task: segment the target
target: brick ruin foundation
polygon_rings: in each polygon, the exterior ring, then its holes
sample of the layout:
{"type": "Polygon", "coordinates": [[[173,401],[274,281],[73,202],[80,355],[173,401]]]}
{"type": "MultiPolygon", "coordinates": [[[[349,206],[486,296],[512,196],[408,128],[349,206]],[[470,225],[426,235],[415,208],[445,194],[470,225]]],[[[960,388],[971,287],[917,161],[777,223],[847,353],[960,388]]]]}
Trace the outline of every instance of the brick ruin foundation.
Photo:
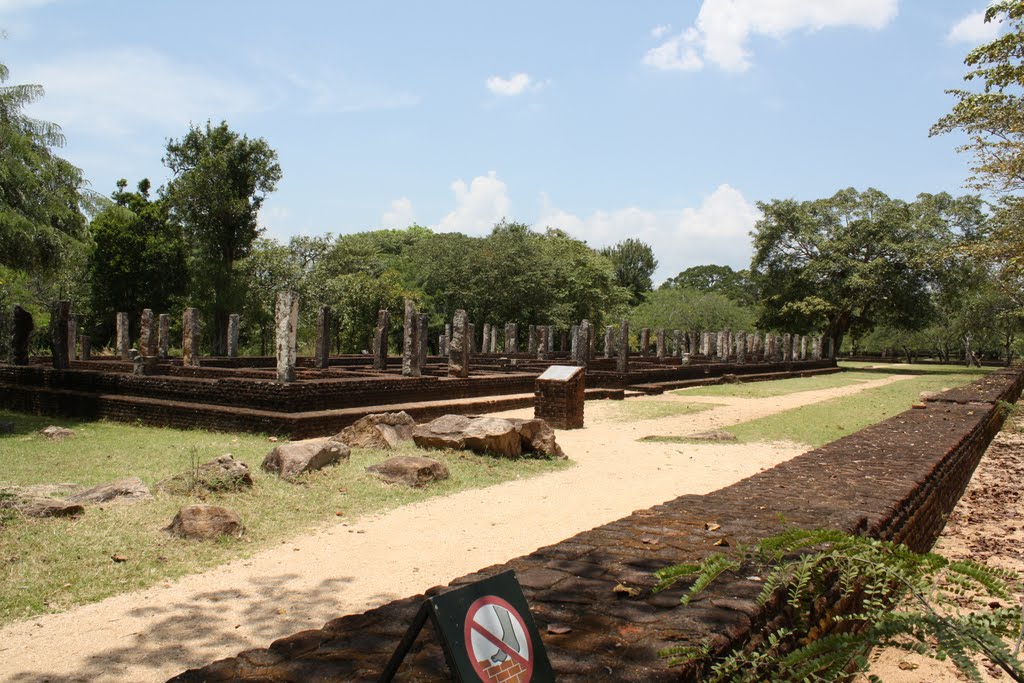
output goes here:
{"type": "MultiPolygon", "coordinates": [[[[969,480],[987,446],[1002,424],[1004,411],[1000,401],[1015,401],[1021,393],[1024,375],[1008,369],[928,399],[924,409],[910,410],[708,495],[686,495],[451,582],[452,588],[513,568],[522,585],[559,681],[700,681],[700,669],[667,668],[657,653],[665,646],[710,643],[720,652],[742,645],[766,623],[783,615],[778,604],[757,605],[761,583],[741,576],[717,581],[686,609],[678,605],[686,585],[652,595],[653,571],[684,561],[697,561],[716,550],[723,537],[733,547],[777,533],[785,523],[806,528],[834,528],[899,541],[920,552],[931,547],[969,480]],[[635,598],[613,590],[618,583],[639,590],[635,598]],[[546,631],[555,622],[571,629],[557,636],[546,631]],[[709,532],[709,521],[721,527],[709,532]]],[[[266,682],[324,680],[375,681],[425,596],[416,594],[361,614],[337,618],[318,630],[304,631],[174,678],[180,682],[245,680],[266,682]]],[[[432,631],[423,632],[399,672],[399,681],[448,680],[443,656],[432,631]]],[[[447,590],[437,586],[425,595],[447,590]]]]}

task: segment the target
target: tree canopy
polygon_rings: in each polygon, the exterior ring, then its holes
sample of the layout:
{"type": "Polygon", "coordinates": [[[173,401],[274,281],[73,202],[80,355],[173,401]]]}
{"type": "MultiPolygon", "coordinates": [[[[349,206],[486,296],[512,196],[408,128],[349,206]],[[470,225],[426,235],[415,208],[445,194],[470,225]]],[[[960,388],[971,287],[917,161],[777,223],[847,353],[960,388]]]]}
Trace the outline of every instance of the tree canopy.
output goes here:
{"type": "Polygon", "coordinates": [[[651,247],[647,244],[635,238],[629,238],[610,247],[606,247],[601,250],[601,254],[610,259],[614,267],[615,275],[618,285],[630,291],[630,304],[636,305],[643,301],[645,295],[653,288],[652,277],[658,263],[651,247]]]}

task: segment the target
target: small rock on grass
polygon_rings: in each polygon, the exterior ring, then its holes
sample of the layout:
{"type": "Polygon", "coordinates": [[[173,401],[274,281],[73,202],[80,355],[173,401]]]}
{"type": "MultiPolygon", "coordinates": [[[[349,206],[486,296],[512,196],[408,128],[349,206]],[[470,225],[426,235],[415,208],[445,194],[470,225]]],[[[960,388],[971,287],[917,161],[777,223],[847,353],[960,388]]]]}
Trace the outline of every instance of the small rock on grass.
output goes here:
{"type": "Polygon", "coordinates": [[[737,441],[738,439],[736,435],[725,431],[708,431],[690,435],[684,438],[691,440],[715,442],[716,441],[737,441]]]}
{"type": "Polygon", "coordinates": [[[434,459],[415,456],[396,456],[378,464],[366,468],[366,471],[373,473],[388,483],[398,483],[416,487],[421,487],[431,482],[449,478],[449,472],[446,465],[434,459]]]}
{"type": "Polygon", "coordinates": [[[67,496],[66,501],[76,503],[104,503],[113,501],[126,502],[135,502],[149,499],[152,497],[149,489],[141,479],[136,476],[134,476],[85,489],[67,496]]]}
{"type": "Polygon", "coordinates": [[[169,526],[163,530],[173,535],[183,538],[206,540],[214,539],[220,536],[241,537],[244,531],[241,519],[237,513],[225,507],[200,504],[182,508],[176,515],[169,526]]]}
{"type": "Polygon", "coordinates": [[[66,438],[74,436],[75,432],[70,429],[61,427],[54,425],[50,425],[40,430],[40,433],[49,439],[55,441],[60,441],[66,438]]]}
{"type": "Polygon", "coordinates": [[[264,471],[277,474],[281,479],[289,480],[305,472],[315,471],[343,460],[349,460],[350,450],[346,444],[330,439],[310,439],[278,445],[263,460],[261,467],[264,471]]]}

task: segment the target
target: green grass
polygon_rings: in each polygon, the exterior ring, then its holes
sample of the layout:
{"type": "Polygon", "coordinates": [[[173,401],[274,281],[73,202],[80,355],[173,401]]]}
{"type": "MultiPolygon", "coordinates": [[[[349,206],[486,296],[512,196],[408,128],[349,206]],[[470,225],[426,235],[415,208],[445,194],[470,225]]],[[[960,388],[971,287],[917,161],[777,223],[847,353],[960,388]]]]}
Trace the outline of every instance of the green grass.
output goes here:
{"type": "Polygon", "coordinates": [[[750,398],[763,398],[779,396],[800,392],[828,389],[853,385],[866,381],[879,379],[879,374],[853,371],[801,378],[743,383],[734,383],[696,387],[678,390],[672,393],[682,396],[716,396],[750,398]]]}
{"type": "Polygon", "coordinates": [[[904,411],[918,401],[921,392],[933,392],[965,384],[987,373],[975,370],[975,372],[929,373],[865,391],[856,394],[802,407],[733,426],[724,430],[736,435],[741,442],[772,441],[791,441],[817,447],[904,411]]]}
{"type": "Polygon", "coordinates": [[[249,491],[188,497],[159,494],[151,501],[129,505],[89,506],[80,519],[29,519],[18,516],[0,526],[0,624],[82,604],[203,570],[252,553],[325,522],[353,519],[423,499],[570,467],[568,461],[506,460],[463,453],[434,451],[430,455],[448,464],[451,478],[420,490],[383,484],[363,468],[396,454],[424,453],[412,447],[397,453],[354,449],[349,462],[298,478],[296,484],[282,481],[258,469],[263,458],[273,446],[266,437],[154,428],[29,416],[0,410],[0,419],[15,422],[15,434],[0,436],[0,486],[66,482],[93,485],[136,474],[149,485],[228,452],[249,465],[255,484],[249,491]],[[162,533],[179,508],[199,502],[222,504],[238,512],[247,528],[243,538],[204,542],[180,540],[162,533]],[[34,432],[50,423],[74,428],[77,435],[62,442],[51,442],[34,432]],[[110,556],[122,554],[129,560],[115,564],[110,556]]]}
{"type": "Polygon", "coordinates": [[[895,363],[849,361],[839,361],[839,367],[869,372],[877,377],[878,373],[889,374],[935,375],[965,375],[972,379],[998,369],[994,367],[967,367],[963,365],[934,365],[895,363]],[[864,370],[864,368],[878,368],[871,370],[864,370]]]}
{"type": "Polygon", "coordinates": [[[688,403],[676,401],[641,400],[626,400],[607,404],[614,407],[609,409],[609,419],[625,422],[655,419],[666,417],[696,413],[711,409],[719,405],[710,403],[688,403]]]}

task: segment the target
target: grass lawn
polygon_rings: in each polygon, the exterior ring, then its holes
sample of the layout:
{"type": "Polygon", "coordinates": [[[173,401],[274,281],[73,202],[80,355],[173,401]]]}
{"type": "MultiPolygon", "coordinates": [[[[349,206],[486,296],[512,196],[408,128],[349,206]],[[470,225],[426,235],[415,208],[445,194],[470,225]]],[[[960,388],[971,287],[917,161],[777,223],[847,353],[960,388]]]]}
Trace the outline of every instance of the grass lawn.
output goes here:
{"type": "Polygon", "coordinates": [[[128,505],[89,506],[79,519],[28,519],[17,515],[0,517],[0,624],[93,601],[206,569],[250,554],[323,523],[335,523],[432,497],[571,467],[569,461],[505,460],[458,452],[436,451],[429,454],[448,465],[451,479],[420,489],[384,484],[363,469],[395,454],[424,454],[413,447],[395,453],[354,448],[350,461],[286,483],[262,472],[258,465],[274,445],[264,436],[189,431],[31,416],[0,410],[0,420],[15,422],[15,434],[0,436],[0,486],[71,482],[89,486],[136,474],[149,485],[229,452],[249,466],[255,485],[248,491],[197,496],[157,495],[152,501],[128,505]],[[162,533],[179,508],[199,502],[225,505],[239,513],[247,530],[243,538],[209,542],[185,541],[162,533]],[[51,442],[36,432],[50,423],[72,428],[77,435],[62,442],[51,442]],[[114,554],[126,556],[128,561],[114,563],[114,554]]]}
{"type": "Polygon", "coordinates": [[[839,367],[854,370],[863,370],[867,368],[874,368],[869,371],[876,376],[880,373],[891,374],[934,375],[956,375],[961,374],[969,376],[969,380],[985,374],[999,368],[987,366],[982,368],[970,367],[963,365],[941,365],[872,362],[850,361],[838,361],[839,367]]]}
{"type": "Polygon", "coordinates": [[[678,390],[671,393],[682,396],[717,396],[751,398],[763,398],[785,395],[805,391],[812,391],[847,386],[870,380],[877,380],[880,376],[874,372],[846,372],[800,378],[742,383],[744,382],[696,387],[678,390]]]}

